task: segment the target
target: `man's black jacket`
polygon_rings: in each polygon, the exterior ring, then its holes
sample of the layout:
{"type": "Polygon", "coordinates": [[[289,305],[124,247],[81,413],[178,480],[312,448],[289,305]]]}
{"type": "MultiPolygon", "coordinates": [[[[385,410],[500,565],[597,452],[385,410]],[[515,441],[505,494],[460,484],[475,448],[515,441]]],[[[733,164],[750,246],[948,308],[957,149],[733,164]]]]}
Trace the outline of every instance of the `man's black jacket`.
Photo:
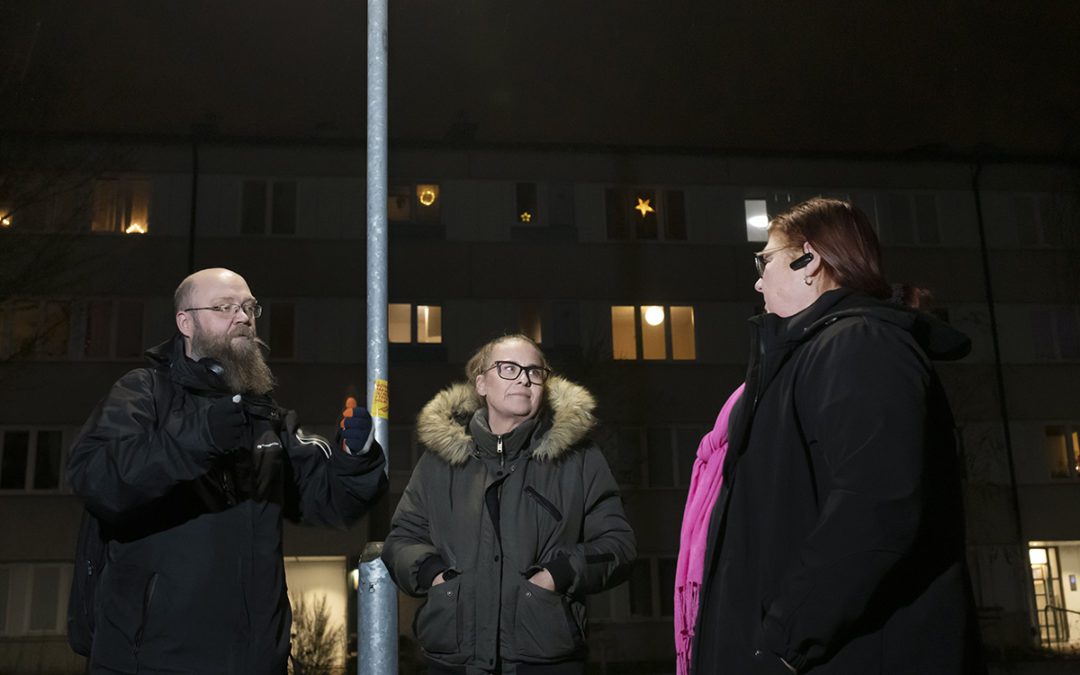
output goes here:
{"type": "Polygon", "coordinates": [[[207,411],[213,401],[231,395],[220,376],[220,364],[186,358],[180,336],[147,352],[153,366],[126,373],[94,411],[71,451],[66,479],[108,536],[108,563],[97,582],[94,635],[90,660],[91,672],[237,674],[285,673],[289,649],[291,617],[286,591],[282,551],[282,518],[344,529],[359,517],[386,487],[382,449],[374,444],[366,454],[350,455],[318,436],[303,434],[293,412],[282,410],[268,397],[244,397],[242,403],[248,422],[249,440],[240,450],[226,452],[214,447],[207,425],[207,411]]]}

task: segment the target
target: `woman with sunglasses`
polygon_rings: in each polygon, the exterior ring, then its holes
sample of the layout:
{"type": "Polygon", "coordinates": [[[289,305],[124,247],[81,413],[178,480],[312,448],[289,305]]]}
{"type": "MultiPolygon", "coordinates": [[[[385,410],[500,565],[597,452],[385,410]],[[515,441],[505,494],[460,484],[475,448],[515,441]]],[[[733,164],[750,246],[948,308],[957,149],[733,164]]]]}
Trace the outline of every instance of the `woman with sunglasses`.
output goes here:
{"type": "Polygon", "coordinates": [[[619,584],[635,555],[635,538],[625,516],[615,480],[598,447],[588,437],[595,423],[593,398],[584,388],[551,374],[546,359],[534,342],[521,334],[498,338],[480,348],[465,367],[469,381],[443,390],[422,409],[417,422],[418,438],[425,448],[395,512],[382,557],[397,585],[407,594],[427,598],[417,611],[413,630],[433,673],[503,673],[565,675],[585,673],[585,596],[619,584]]]}
{"type": "Polygon", "coordinates": [[[952,414],[931,360],[963,358],[971,347],[968,339],[941,321],[890,300],[892,289],[882,274],[879,242],[866,215],[848,202],[816,197],[773,219],[765,247],[755,258],[766,313],[751,320],[754,341],[743,393],[731,406],[721,484],[705,528],[700,599],[695,608],[688,670],[696,675],[738,673],[895,674],[908,673],[963,674],[981,672],[977,626],[965,561],[964,520],[952,414]]]}

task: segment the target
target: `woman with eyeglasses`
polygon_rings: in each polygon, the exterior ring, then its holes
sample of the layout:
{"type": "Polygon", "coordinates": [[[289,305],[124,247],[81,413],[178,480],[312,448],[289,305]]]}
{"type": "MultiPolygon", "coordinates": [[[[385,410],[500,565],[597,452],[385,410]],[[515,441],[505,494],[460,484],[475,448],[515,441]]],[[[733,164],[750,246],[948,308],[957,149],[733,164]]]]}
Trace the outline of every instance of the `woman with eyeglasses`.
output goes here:
{"type": "Polygon", "coordinates": [[[962,358],[971,348],[968,338],[932,316],[890,301],[893,291],[882,274],[879,242],[867,217],[851,203],[816,197],[771,220],[767,245],[755,257],[766,313],[751,320],[753,343],[743,394],[731,406],[721,484],[702,536],[700,599],[694,608],[687,670],[695,675],[766,673],[853,674],[962,674],[982,672],[976,621],[965,558],[964,520],[952,414],[931,360],[962,358]]]}
{"type": "Polygon", "coordinates": [[[619,584],[636,555],[634,535],[626,519],[616,483],[600,450],[588,437],[594,425],[594,399],[584,388],[552,374],[538,345],[521,334],[495,339],[479,349],[466,366],[467,381],[442,391],[422,409],[417,422],[418,438],[425,448],[397,507],[382,557],[398,587],[412,596],[425,597],[413,623],[417,640],[429,662],[428,673],[509,673],[545,675],[567,675],[585,673],[585,596],[619,584]]]}

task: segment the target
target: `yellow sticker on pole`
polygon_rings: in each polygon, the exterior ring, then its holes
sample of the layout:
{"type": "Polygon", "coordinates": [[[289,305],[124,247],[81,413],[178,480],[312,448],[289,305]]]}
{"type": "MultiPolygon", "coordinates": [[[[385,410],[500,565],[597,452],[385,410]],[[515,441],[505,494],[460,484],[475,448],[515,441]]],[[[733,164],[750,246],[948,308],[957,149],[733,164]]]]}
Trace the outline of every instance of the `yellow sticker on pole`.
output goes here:
{"type": "Polygon", "coordinates": [[[389,404],[388,381],[383,379],[377,379],[375,382],[371,408],[371,416],[389,420],[389,404]]]}

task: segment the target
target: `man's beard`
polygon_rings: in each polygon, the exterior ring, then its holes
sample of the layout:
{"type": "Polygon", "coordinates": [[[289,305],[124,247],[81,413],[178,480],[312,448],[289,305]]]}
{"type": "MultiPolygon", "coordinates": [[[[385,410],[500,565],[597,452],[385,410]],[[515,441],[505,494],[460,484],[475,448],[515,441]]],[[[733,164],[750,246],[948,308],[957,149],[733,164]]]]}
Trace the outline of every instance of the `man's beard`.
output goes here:
{"type": "Polygon", "coordinates": [[[258,338],[250,327],[240,326],[234,329],[231,334],[213,335],[206,333],[196,318],[191,340],[192,353],[201,358],[209,357],[220,362],[224,370],[223,377],[231,391],[239,393],[260,395],[269,393],[273,389],[274,379],[263,355],[264,342],[258,338]],[[239,335],[242,339],[236,340],[239,335]]]}

